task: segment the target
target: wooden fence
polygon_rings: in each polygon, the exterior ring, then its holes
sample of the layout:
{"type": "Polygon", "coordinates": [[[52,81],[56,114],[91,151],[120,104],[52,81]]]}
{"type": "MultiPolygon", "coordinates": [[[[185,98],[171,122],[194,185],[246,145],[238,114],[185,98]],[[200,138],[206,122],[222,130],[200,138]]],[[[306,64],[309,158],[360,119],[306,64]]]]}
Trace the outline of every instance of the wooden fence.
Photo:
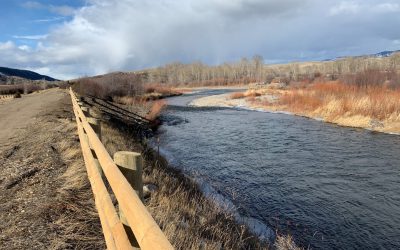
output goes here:
{"type": "Polygon", "coordinates": [[[13,99],[15,95],[0,95],[0,100],[13,99]]]}
{"type": "Polygon", "coordinates": [[[90,117],[90,110],[81,103],[79,103],[71,88],[70,93],[73,106],[73,110],[76,118],[79,137],[88,176],[94,194],[96,206],[100,219],[106,243],[108,249],[131,249],[136,248],[145,249],[173,249],[173,248],[142,202],[142,190],[143,188],[141,176],[142,160],[140,154],[132,152],[117,152],[114,156],[114,161],[110,156],[101,142],[101,128],[99,120],[90,117]],[[114,206],[109,193],[103,180],[103,175],[108,182],[118,202],[119,213],[114,206]]]}

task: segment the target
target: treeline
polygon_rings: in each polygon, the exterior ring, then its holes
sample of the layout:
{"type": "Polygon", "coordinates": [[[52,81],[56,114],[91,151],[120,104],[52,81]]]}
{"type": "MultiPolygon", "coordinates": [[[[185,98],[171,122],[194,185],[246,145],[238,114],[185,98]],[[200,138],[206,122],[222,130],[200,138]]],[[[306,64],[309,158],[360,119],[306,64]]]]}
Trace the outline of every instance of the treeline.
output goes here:
{"type": "Polygon", "coordinates": [[[43,90],[56,87],[61,87],[68,86],[65,84],[60,82],[56,84],[47,82],[48,83],[34,83],[28,82],[28,83],[9,85],[0,85],[0,95],[21,94],[29,94],[36,91],[43,90]]]}
{"type": "Polygon", "coordinates": [[[340,59],[334,61],[316,62],[305,62],[276,65],[264,65],[262,56],[256,56],[251,59],[243,58],[240,61],[232,63],[225,63],[221,65],[211,66],[198,62],[189,64],[177,63],[168,64],[164,66],[149,70],[142,71],[143,82],[147,83],[176,86],[219,86],[245,84],[257,82],[262,83],[268,83],[273,79],[278,77],[283,79],[285,82],[300,81],[312,81],[316,78],[322,77],[328,80],[336,80],[344,76],[350,78],[358,73],[372,70],[378,72],[388,72],[397,73],[400,68],[400,52],[387,57],[382,58],[372,57],[352,57],[340,59]]]}
{"type": "Polygon", "coordinates": [[[75,84],[73,86],[74,91],[78,92],[82,95],[99,97],[97,98],[112,100],[113,97],[121,97],[128,96],[130,97],[142,95],[145,91],[143,83],[143,77],[141,74],[131,73],[127,73],[117,72],[119,73],[114,73],[92,77],[87,77],[76,80],[75,84]]]}
{"type": "Polygon", "coordinates": [[[400,85],[400,52],[384,58],[370,57],[355,57],[345,58],[333,61],[317,62],[306,62],[275,65],[265,65],[262,56],[255,56],[250,59],[244,58],[237,62],[227,63],[220,65],[212,66],[197,62],[189,64],[173,63],[157,68],[133,72],[120,72],[97,76],[78,79],[74,85],[75,90],[85,95],[91,95],[105,99],[127,96],[132,97],[142,96],[150,93],[161,92],[167,95],[171,91],[170,87],[222,86],[235,85],[245,85],[251,83],[269,83],[274,79],[279,78],[282,82],[290,84],[304,84],[319,81],[339,80],[344,83],[355,84],[360,86],[382,84],[387,84],[391,86],[400,85]]]}

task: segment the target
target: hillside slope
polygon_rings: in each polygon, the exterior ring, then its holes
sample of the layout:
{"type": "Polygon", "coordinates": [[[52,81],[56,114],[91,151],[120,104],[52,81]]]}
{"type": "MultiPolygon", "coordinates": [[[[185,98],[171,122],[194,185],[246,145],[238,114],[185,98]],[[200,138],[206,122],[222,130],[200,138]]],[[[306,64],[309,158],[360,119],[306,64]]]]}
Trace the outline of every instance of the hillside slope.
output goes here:
{"type": "Polygon", "coordinates": [[[39,74],[35,72],[27,70],[16,69],[4,67],[0,67],[0,75],[8,77],[18,77],[30,80],[40,80],[53,81],[57,81],[57,79],[44,75],[39,74]]]}

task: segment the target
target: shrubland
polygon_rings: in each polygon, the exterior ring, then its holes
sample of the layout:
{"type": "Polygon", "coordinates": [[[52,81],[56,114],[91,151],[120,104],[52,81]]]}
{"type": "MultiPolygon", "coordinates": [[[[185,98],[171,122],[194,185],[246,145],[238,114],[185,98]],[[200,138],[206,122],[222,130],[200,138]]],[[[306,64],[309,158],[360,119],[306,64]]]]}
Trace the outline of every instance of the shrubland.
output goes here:
{"type": "Polygon", "coordinates": [[[290,82],[285,88],[277,89],[267,87],[254,90],[250,90],[242,94],[244,98],[249,92],[256,92],[263,95],[257,98],[251,97],[246,99],[248,103],[252,106],[260,107],[269,110],[282,110],[305,116],[317,118],[347,126],[370,128],[377,130],[386,130],[389,132],[400,132],[400,105],[398,101],[400,97],[400,74],[394,70],[367,69],[354,74],[346,74],[342,75],[336,80],[327,80],[323,78],[318,78],[311,80],[299,82],[290,82]],[[275,100],[271,101],[270,95],[277,97],[275,100]]]}

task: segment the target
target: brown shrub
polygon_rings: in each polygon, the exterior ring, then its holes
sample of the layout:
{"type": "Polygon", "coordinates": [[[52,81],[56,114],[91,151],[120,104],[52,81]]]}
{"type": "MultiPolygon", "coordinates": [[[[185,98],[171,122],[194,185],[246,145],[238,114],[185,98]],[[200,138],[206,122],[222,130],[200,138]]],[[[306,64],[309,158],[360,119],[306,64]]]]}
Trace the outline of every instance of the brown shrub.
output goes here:
{"type": "Polygon", "coordinates": [[[180,94],[180,92],[169,86],[164,86],[160,84],[152,84],[145,86],[144,91],[144,92],[148,94],[155,93],[160,94],[163,96],[168,96],[173,95],[180,94]]]}
{"type": "Polygon", "coordinates": [[[159,101],[154,101],[150,111],[146,116],[147,119],[153,121],[156,119],[157,119],[161,112],[166,106],[167,105],[166,101],[162,100],[157,100],[159,101]]]}
{"type": "Polygon", "coordinates": [[[82,95],[91,95],[103,99],[112,99],[112,96],[138,96],[143,94],[144,90],[142,82],[142,77],[140,74],[130,73],[114,73],[110,74],[88,78],[83,78],[78,80],[74,85],[73,89],[82,95]]]}

